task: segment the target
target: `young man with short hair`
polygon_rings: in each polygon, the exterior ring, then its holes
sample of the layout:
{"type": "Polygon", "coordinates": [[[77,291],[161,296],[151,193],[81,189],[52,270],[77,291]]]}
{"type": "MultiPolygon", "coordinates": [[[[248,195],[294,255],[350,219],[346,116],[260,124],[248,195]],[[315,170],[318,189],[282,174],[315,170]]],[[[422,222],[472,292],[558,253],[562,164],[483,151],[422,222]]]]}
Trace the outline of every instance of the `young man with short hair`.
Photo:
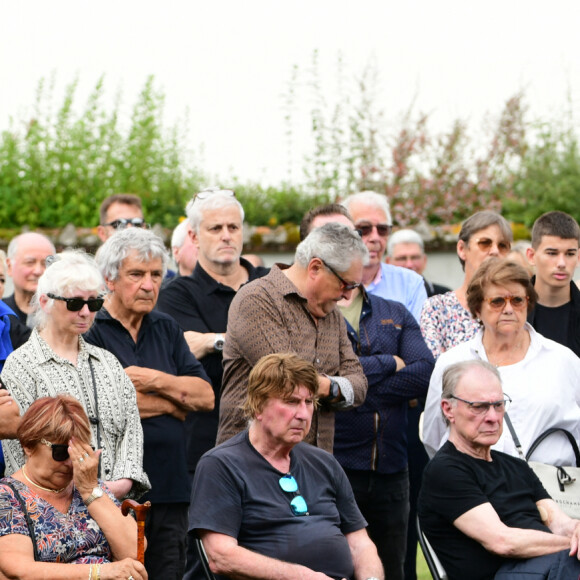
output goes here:
{"type": "Polygon", "coordinates": [[[536,270],[536,275],[532,278],[535,290],[538,294],[537,306],[528,314],[528,322],[541,334],[569,348],[580,358],[580,291],[572,279],[579,260],[580,228],[574,217],[560,211],[553,211],[542,215],[535,222],[532,231],[532,247],[527,250],[527,258],[536,270]]]}

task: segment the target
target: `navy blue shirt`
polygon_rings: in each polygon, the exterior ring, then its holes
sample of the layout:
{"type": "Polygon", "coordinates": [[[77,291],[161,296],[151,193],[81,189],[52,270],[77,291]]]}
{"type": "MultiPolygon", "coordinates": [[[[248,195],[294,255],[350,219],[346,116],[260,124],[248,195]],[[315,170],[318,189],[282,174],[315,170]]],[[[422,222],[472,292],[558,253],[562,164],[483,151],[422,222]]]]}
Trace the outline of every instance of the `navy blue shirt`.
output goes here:
{"type": "Polygon", "coordinates": [[[408,400],[419,397],[425,397],[434,365],[434,359],[423,338],[418,324],[409,310],[399,302],[384,299],[364,292],[360,321],[359,336],[346,319],[348,334],[355,352],[358,356],[368,382],[368,392],[364,403],[358,408],[335,414],[335,427],[334,454],[344,468],[359,470],[375,470],[381,473],[397,473],[407,467],[407,446],[406,433],[408,400]],[[407,366],[396,372],[396,362],[393,355],[399,356],[407,366]]]}
{"type": "MultiPolygon", "coordinates": [[[[201,365],[191,352],[177,323],[167,315],[154,311],[144,316],[136,343],[122,324],[112,316],[103,308],[97,313],[93,327],[85,336],[87,342],[106,349],[113,353],[119,360],[124,368],[133,365],[157,370],[177,376],[187,376],[198,377],[209,381],[201,365]]],[[[187,472],[185,423],[170,415],[166,414],[142,420],[144,439],[144,469],[149,477],[153,489],[141,499],[165,503],[190,502],[190,484],[187,472]]]]}
{"type": "MultiPolygon", "coordinates": [[[[157,309],[173,317],[184,331],[193,331],[201,333],[226,333],[228,313],[232,301],[236,294],[236,290],[217,281],[208,274],[198,262],[191,276],[178,277],[161,290],[157,305],[157,309]]],[[[201,455],[215,446],[219,417],[219,401],[223,376],[222,352],[211,352],[200,361],[211,380],[215,395],[215,409],[208,413],[190,412],[186,421],[186,427],[188,434],[188,468],[193,473],[201,455]]],[[[244,258],[240,258],[240,264],[248,271],[248,282],[266,275],[269,270],[263,267],[256,268],[244,258]]]]}

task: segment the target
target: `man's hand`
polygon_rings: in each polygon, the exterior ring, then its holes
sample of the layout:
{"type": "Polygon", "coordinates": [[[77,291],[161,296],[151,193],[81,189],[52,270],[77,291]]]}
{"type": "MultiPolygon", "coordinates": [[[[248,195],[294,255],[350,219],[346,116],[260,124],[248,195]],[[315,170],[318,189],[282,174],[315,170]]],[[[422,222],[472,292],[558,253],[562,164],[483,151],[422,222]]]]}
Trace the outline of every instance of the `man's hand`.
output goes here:
{"type": "Polygon", "coordinates": [[[403,359],[396,355],[393,355],[394,360],[395,358],[396,366],[396,372],[400,371],[401,369],[405,368],[406,365],[403,359]]]}
{"type": "Polygon", "coordinates": [[[131,380],[137,391],[143,393],[155,391],[155,382],[159,373],[155,370],[143,367],[135,366],[127,366],[125,371],[131,380]]]}
{"type": "Polygon", "coordinates": [[[327,398],[330,394],[330,386],[331,382],[328,376],[318,374],[318,381],[319,385],[318,394],[319,398],[327,398]]]}
{"type": "Polygon", "coordinates": [[[16,438],[16,428],[17,430],[20,420],[20,411],[18,406],[10,394],[6,389],[0,389],[0,439],[16,438]]]}
{"type": "Polygon", "coordinates": [[[193,331],[186,331],[184,334],[185,339],[191,351],[198,360],[199,360],[211,353],[215,351],[214,347],[215,337],[215,333],[201,333],[193,331]]]}

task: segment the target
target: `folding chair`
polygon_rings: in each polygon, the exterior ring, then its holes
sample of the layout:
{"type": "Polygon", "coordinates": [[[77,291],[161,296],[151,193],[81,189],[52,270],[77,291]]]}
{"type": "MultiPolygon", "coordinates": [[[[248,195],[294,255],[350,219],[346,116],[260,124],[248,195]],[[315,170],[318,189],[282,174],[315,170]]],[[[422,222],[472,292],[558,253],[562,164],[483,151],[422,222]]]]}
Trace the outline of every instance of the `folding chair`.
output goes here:
{"type": "Polygon", "coordinates": [[[216,579],[209,566],[208,558],[202,541],[200,537],[196,535],[195,538],[195,544],[197,549],[201,564],[206,580],[216,580],[216,579]]]}
{"type": "Polygon", "coordinates": [[[427,538],[423,533],[420,524],[418,516],[416,519],[416,524],[418,535],[419,543],[428,567],[433,579],[434,580],[448,580],[448,576],[427,538]]]}

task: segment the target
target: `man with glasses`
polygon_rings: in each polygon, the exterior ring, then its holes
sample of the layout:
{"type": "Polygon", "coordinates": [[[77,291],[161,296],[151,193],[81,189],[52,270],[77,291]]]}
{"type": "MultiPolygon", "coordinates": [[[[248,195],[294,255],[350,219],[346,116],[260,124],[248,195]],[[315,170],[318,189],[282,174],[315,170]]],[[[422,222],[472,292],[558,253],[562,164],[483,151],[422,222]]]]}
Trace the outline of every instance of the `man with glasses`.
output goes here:
{"type": "Polygon", "coordinates": [[[101,241],[104,242],[114,233],[118,230],[124,229],[128,227],[137,227],[141,228],[146,226],[142,208],[142,201],[137,195],[125,193],[111,195],[102,202],[99,210],[100,224],[97,229],[97,233],[101,241]]]}
{"type": "Polygon", "coordinates": [[[343,203],[352,217],[356,228],[361,234],[363,240],[369,251],[370,259],[363,272],[363,283],[368,292],[390,300],[395,300],[403,303],[419,323],[422,306],[427,297],[422,277],[408,269],[395,266],[383,262],[389,235],[392,229],[392,220],[387,197],[371,191],[365,191],[348,196],[343,203]]]}
{"type": "Polygon", "coordinates": [[[344,321],[336,306],[337,302],[348,297],[361,283],[364,264],[368,258],[368,253],[358,234],[350,227],[335,223],[329,223],[316,229],[297,246],[294,264],[290,267],[279,264],[275,265],[267,276],[243,287],[233,300],[228,317],[227,337],[224,349],[224,370],[217,443],[225,441],[244,429],[247,421],[240,409],[247,392],[248,374],[261,357],[274,352],[292,352],[313,364],[319,374],[321,406],[315,411],[312,430],[305,440],[332,453],[334,433],[334,412],[362,404],[366,396],[367,382],[359,362],[349,341],[344,321]]]}
{"type": "Polygon", "coordinates": [[[206,453],[200,460],[194,480],[190,510],[190,534],[198,534],[202,540],[213,572],[235,578],[249,578],[269,580],[273,578],[328,579],[355,578],[365,580],[382,580],[384,576],[377,552],[365,529],[366,523],[357,506],[347,478],[337,461],[325,452],[303,442],[311,428],[320,386],[320,376],[316,367],[294,354],[269,354],[257,361],[247,380],[247,393],[242,401],[244,415],[250,425],[225,443],[206,453]]]}
{"type": "Polygon", "coordinates": [[[389,237],[387,245],[387,252],[386,263],[409,269],[422,276],[428,297],[438,294],[443,294],[451,290],[448,287],[434,283],[426,279],[423,275],[427,265],[427,258],[424,247],[424,242],[420,234],[413,230],[409,229],[403,229],[397,231],[389,237]]]}
{"type": "Polygon", "coordinates": [[[504,418],[510,398],[503,392],[499,371],[492,365],[480,359],[453,364],[444,372],[441,411],[450,429],[449,438],[425,469],[418,510],[422,529],[433,547],[451,580],[515,580],[520,578],[561,579],[578,578],[580,571],[578,544],[580,540],[580,521],[569,518],[550,497],[530,467],[522,460],[491,449],[501,436],[504,418]]]}

